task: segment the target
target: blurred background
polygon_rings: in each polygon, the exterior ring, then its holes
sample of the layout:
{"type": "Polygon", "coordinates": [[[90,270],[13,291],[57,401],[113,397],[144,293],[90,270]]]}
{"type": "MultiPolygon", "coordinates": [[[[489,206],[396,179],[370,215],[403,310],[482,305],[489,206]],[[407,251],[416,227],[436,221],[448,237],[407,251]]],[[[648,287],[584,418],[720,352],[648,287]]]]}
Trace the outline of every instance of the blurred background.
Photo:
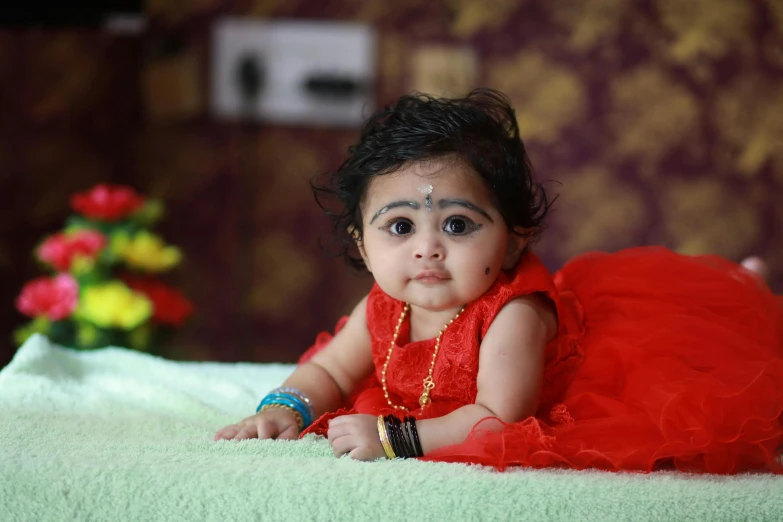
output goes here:
{"type": "Polygon", "coordinates": [[[410,90],[459,96],[475,86],[491,86],[507,93],[515,105],[521,130],[539,180],[560,197],[537,251],[552,271],[580,252],[658,243],[688,254],[717,253],[737,260],[755,253],[771,263],[770,285],[783,293],[783,3],[778,0],[640,0],[636,1],[466,0],[151,0],[142,2],[104,2],[101,9],[49,8],[32,1],[19,8],[0,8],[0,367],[9,361],[15,350],[10,332],[24,320],[13,304],[24,282],[43,274],[31,255],[41,238],[59,229],[69,212],[69,196],[101,182],[124,183],[167,204],[160,233],[184,252],[184,260],[169,280],[194,302],[196,313],[162,353],[176,359],[238,361],[294,361],[322,330],[329,329],[369,289],[370,281],[324,253],[319,244],[331,227],[313,201],[307,180],[336,167],[357,135],[360,118],[410,90]]]}

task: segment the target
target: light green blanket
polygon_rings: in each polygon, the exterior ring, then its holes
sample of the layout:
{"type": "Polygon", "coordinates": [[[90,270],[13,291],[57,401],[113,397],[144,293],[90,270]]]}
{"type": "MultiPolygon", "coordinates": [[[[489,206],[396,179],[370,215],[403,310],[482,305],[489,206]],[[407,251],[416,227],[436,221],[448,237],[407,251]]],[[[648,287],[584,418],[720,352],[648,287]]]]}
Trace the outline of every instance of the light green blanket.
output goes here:
{"type": "Polygon", "coordinates": [[[676,473],[632,474],[519,469],[503,473],[474,466],[396,460],[366,463],[334,458],[324,438],[290,442],[258,441],[213,443],[212,436],[217,429],[253,411],[260,396],[283,380],[293,367],[289,365],[195,363],[173,362],[119,348],[79,353],[56,347],[42,337],[32,337],[0,375],[0,521],[87,520],[209,520],[222,521],[267,520],[427,520],[440,521],[473,520],[555,521],[690,520],[783,520],[783,478],[762,474],[729,477],[695,476],[676,473]]]}

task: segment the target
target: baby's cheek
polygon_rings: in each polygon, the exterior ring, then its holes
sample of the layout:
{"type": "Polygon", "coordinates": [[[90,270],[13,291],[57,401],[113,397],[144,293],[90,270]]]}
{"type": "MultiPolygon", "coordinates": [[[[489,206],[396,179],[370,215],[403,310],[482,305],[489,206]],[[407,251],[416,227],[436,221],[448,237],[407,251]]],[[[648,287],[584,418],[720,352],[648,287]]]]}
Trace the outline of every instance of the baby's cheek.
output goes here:
{"type": "Polygon", "coordinates": [[[403,269],[396,263],[392,263],[386,260],[378,262],[378,268],[373,270],[373,276],[376,282],[386,294],[396,299],[401,299],[401,293],[406,283],[406,276],[403,269]]]}
{"type": "Polygon", "coordinates": [[[464,280],[465,291],[472,300],[477,298],[484,294],[492,285],[497,277],[499,269],[491,265],[491,260],[481,259],[476,259],[465,264],[463,271],[465,275],[464,280]]]}
{"type": "Polygon", "coordinates": [[[495,280],[495,278],[492,272],[488,276],[482,270],[481,273],[477,274],[473,279],[470,291],[471,297],[471,301],[479,298],[489,290],[495,280]]]}

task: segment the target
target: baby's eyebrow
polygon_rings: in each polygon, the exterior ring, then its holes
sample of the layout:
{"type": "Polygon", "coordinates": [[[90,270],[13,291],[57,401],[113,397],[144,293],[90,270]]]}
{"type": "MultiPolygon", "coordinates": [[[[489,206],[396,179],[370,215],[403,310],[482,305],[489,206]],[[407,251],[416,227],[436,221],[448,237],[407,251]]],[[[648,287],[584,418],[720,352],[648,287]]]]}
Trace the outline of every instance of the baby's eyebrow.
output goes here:
{"type": "Polygon", "coordinates": [[[371,225],[374,222],[376,218],[392,209],[399,207],[408,207],[412,208],[416,210],[420,209],[420,203],[413,201],[402,201],[395,201],[383,207],[375,213],[370,222],[371,225]]]}
{"type": "Polygon", "coordinates": [[[460,206],[468,209],[478,213],[487,218],[490,222],[494,223],[494,220],[490,217],[488,213],[479,207],[470,202],[466,200],[460,199],[442,199],[438,201],[438,205],[440,209],[445,209],[449,207],[456,206],[460,206]]]}

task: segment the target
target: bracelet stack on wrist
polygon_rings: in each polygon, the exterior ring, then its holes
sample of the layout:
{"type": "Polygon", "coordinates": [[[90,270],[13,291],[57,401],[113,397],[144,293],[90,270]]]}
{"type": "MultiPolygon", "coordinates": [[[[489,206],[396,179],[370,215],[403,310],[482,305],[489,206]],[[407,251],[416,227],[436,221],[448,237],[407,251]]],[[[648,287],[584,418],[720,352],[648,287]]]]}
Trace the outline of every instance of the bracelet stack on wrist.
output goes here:
{"type": "Polygon", "coordinates": [[[393,458],[397,457],[406,458],[422,457],[423,453],[416,426],[415,418],[411,416],[407,416],[401,421],[398,417],[391,415],[384,416],[379,414],[378,421],[378,431],[380,440],[387,458],[393,458]]]}
{"type": "Polygon", "coordinates": [[[296,419],[300,431],[310,425],[316,416],[310,399],[301,391],[295,388],[287,387],[278,387],[269,392],[261,401],[256,409],[256,413],[262,412],[272,408],[282,408],[291,411],[296,419]]]}
{"type": "Polygon", "coordinates": [[[297,422],[298,430],[301,432],[305,427],[304,420],[301,414],[295,409],[289,406],[282,404],[274,403],[270,403],[262,406],[260,404],[257,413],[260,413],[275,408],[280,409],[284,409],[292,413],[297,422]]]}

